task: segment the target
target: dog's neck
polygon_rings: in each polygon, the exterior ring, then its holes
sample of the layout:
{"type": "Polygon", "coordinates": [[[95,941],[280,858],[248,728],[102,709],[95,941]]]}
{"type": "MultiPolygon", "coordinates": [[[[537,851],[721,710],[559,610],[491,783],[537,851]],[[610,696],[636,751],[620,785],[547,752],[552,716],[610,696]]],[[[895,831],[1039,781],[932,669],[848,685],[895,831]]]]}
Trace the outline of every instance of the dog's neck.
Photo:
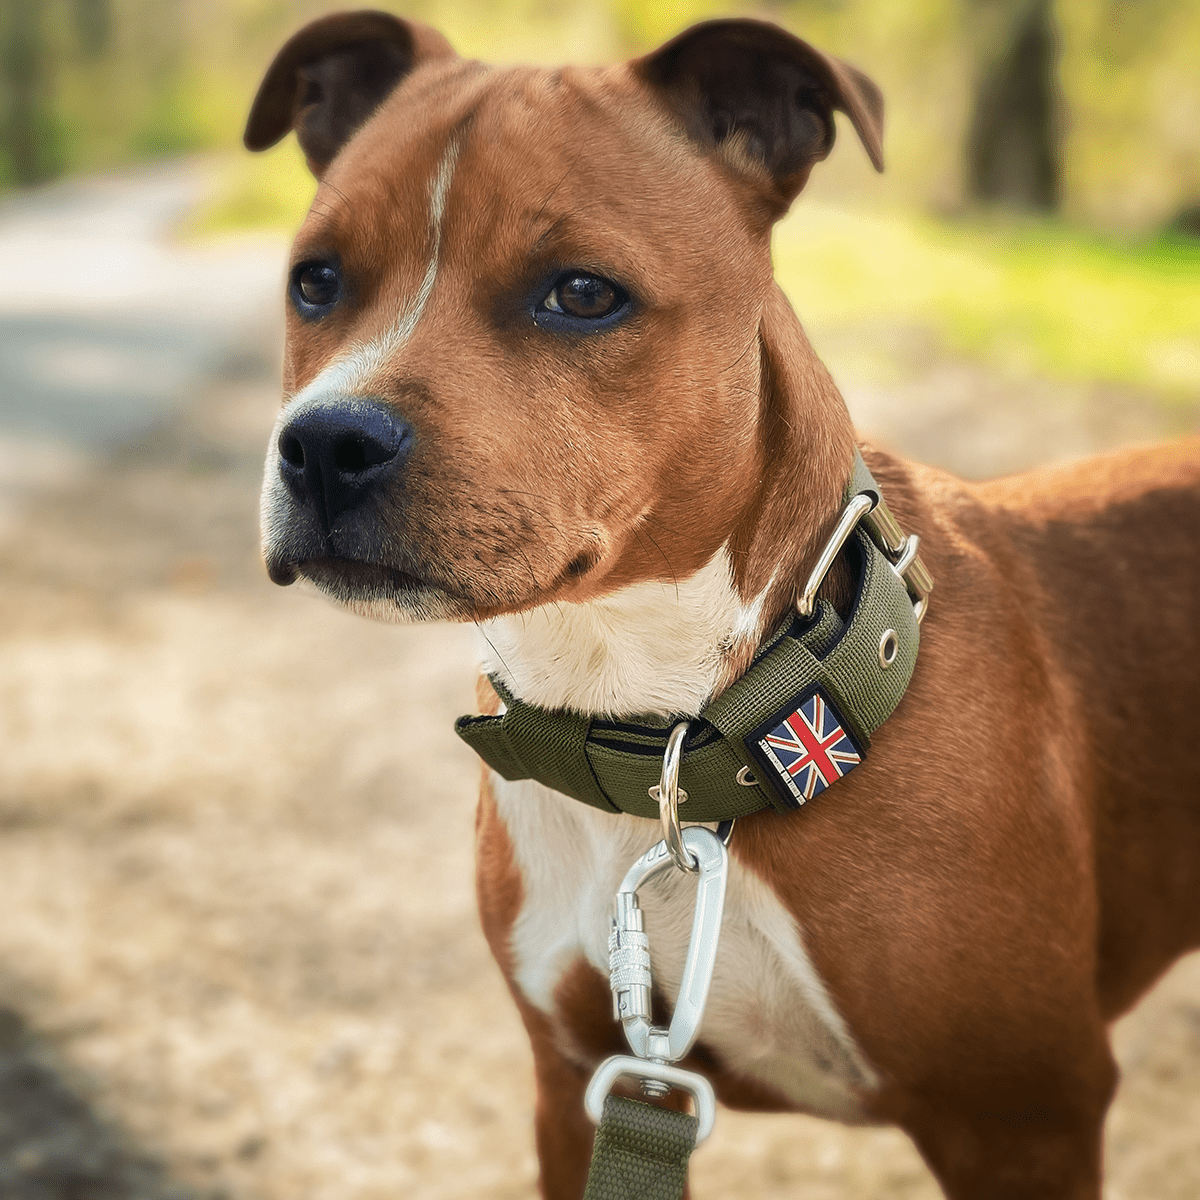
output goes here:
{"type": "Polygon", "coordinates": [[[694,715],[733,677],[761,640],[769,586],[747,603],[735,586],[728,552],[723,546],[701,570],[681,581],[649,581],[628,586],[608,596],[586,602],[544,605],[527,612],[494,619],[480,624],[484,669],[497,676],[514,695],[531,704],[598,715],[694,715]]]}

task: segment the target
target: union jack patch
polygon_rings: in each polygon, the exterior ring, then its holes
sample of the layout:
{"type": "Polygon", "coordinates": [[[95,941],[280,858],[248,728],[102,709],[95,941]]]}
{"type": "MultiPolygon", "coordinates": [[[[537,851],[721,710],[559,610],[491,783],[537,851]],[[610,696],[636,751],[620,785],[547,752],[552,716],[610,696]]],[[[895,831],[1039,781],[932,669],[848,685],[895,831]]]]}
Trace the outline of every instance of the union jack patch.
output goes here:
{"type": "Polygon", "coordinates": [[[849,772],[863,760],[863,753],[840,714],[821,688],[816,686],[766,722],[745,743],[770,781],[778,783],[782,798],[793,807],[799,807],[849,772]]]}

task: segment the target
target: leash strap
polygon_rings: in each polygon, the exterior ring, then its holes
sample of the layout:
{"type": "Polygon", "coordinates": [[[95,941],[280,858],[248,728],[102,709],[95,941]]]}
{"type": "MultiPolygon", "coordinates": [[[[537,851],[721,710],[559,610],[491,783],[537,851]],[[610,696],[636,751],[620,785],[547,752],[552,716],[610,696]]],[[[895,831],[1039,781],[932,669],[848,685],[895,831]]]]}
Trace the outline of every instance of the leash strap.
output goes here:
{"type": "Polygon", "coordinates": [[[691,1115],[657,1107],[624,1097],[610,1095],[605,1099],[602,1119],[597,1131],[583,1200],[680,1200],[685,1188],[688,1162],[696,1141],[697,1119],[691,1115]]]}

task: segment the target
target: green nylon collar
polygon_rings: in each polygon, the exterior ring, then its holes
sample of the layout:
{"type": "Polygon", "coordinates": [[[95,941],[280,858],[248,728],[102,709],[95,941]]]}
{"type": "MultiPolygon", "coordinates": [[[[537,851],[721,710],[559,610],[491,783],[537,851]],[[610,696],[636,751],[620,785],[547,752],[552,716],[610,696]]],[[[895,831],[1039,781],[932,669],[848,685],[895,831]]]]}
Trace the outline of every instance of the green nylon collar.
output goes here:
{"type": "MultiPolygon", "coordinates": [[[[858,570],[858,592],[846,623],[826,601],[818,601],[811,619],[792,618],[768,640],[747,672],[692,720],[682,756],[679,784],[690,796],[680,815],[690,822],[711,822],[742,816],[769,806],[787,812],[805,800],[763,756],[762,740],[766,729],[794,711],[818,687],[863,757],[868,751],[872,734],[899,704],[914,670],[919,642],[919,626],[906,584],[861,525],[846,543],[858,570]],[[880,647],[889,630],[898,642],[894,660],[884,667],[880,647]],[[739,782],[739,775],[756,780],[748,786],[739,782]]],[[[456,733],[506,780],[534,779],[548,787],[603,810],[656,819],[660,812],[648,789],[658,783],[668,735],[676,720],[640,716],[618,722],[520,702],[494,676],[491,681],[507,708],[501,716],[465,716],[456,721],[456,733]]],[[[883,497],[858,454],[846,497],[868,492],[883,497]]]]}

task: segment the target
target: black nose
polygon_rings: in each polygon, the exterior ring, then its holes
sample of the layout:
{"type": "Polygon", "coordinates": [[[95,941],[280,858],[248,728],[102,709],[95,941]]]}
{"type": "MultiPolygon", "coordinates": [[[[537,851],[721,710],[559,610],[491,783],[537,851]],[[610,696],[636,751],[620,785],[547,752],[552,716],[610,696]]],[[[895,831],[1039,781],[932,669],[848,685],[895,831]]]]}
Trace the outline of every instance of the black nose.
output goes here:
{"type": "Polygon", "coordinates": [[[281,476],[298,501],[312,504],[327,533],[338,515],[362,501],[373,488],[396,471],[406,458],[413,439],[411,426],[377,402],[345,401],[309,408],[290,421],[278,438],[281,476]]]}

